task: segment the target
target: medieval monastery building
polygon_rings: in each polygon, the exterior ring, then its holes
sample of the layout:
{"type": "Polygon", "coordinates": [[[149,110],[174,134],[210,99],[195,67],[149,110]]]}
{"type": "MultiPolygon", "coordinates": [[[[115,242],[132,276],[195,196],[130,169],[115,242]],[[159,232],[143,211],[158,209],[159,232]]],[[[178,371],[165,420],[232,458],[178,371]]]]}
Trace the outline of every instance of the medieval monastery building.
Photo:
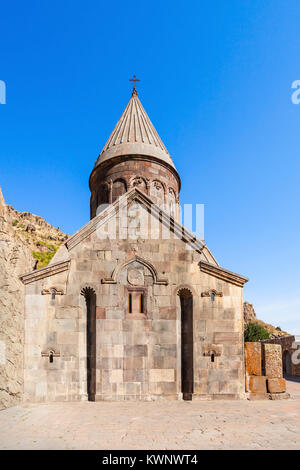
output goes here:
{"type": "Polygon", "coordinates": [[[130,400],[243,398],[245,393],[243,326],[243,286],[248,279],[220,267],[203,240],[198,239],[179,223],[178,210],[181,181],[171,157],[142,106],[134,86],[130,100],[98,158],[89,179],[91,193],[90,206],[90,221],[62,245],[48,266],[21,276],[25,291],[24,399],[30,402],[80,400],[130,400]]]}

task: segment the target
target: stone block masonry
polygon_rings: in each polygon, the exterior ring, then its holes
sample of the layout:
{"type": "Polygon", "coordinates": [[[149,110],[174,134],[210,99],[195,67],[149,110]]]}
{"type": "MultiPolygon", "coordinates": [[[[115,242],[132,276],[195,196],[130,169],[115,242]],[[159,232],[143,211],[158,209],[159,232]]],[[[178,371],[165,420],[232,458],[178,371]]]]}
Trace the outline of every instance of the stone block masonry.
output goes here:
{"type": "Polygon", "coordinates": [[[259,342],[246,342],[245,345],[245,356],[246,372],[248,375],[252,375],[259,376],[262,374],[262,358],[261,343],[259,342]]]}
{"type": "Polygon", "coordinates": [[[282,354],[281,345],[277,344],[264,344],[264,367],[265,375],[269,378],[282,378],[282,354]]]}
{"type": "Polygon", "coordinates": [[[250,376],[249,379],[249,391],[258,394],[266,394],[267,390],[266,383],[266,377],[260,376],[250,376]]]}
{"type": "Polygon", "coordinates": [[[277,344],[272,344],[257,342],[249,342],[245,344],[245,349],[246,391],[249,399],[262,399],[262,398],[275,400],[278,399],[289,398],[289,394],[286,391],[286,383],[282,376],[282,359],[281,346],[277,344]],[[263,367],[261,367],[262,361],[263,356],[263,367]]]}
{"type": "Polygon", "coordinates": [[[193,398],[240,398],[244,396],[243,327],[242,288],[203,272],[199,268],[198,261],[182,260],[181,254],[186,252],[185,241],[173,239],[173,252],[164,268],[158,268],[158,262],[152,259],[152,254],[164,255],[170,240],[147,240],[147,257],[144,253],[145,241],[127,241],[123,259],[116,259],[125,241],[113,240],[105,243],[106,248],[101,261],[94,254],[100,244],[96,234],[91,234],[89,240],[79,243],[69,251],[70,261],[68,270],[27,284],[28,293],[27,298],[26,323],[25,398],[30,401],[65,400],[77,400],[86,399],[89,382],[93,384],[94,393],[90,394],[96,400],[137,400],[182,399],[182,360],[185,351],[189,351],[186,360],[193,378],[187,377],[193,398]],[[190,312],[194,333],[191,340],[186,334],[187,345],[182,345],[182,321],[185,295],[192,299],[190,312]],[[94,310],[87,310],[85,297],[79,294],[84,290],[88,293],[91,289],[96,295],[94,310]],[[53,285],[64,293],[53,299],[40,293],[53,285]],[[225,294],[214,299],[200,294],[211,289],[225,294]],[[87,370],[86,354],[92,354],[90,362],[95,366],[87,370]],[[31,285],[35,285],[35,295],[30,295],[31,285]],[[55,354],[51,363],[48,356],[52,350],[55,354]],[[89,319],[90,314],[94,315],[94,328],[89,319]],[[73,261],[83,260],[84,255],[90,263],[73,261]],[[195,274],[190,277],[191,265],[195,274]]]}
{"type": "Polygon", "coordinates": [[[268,392],[273,393],[282,393],[286,391],[286,383],[285,379],[281,378],[268,378],[267,383],[268,392]]]}

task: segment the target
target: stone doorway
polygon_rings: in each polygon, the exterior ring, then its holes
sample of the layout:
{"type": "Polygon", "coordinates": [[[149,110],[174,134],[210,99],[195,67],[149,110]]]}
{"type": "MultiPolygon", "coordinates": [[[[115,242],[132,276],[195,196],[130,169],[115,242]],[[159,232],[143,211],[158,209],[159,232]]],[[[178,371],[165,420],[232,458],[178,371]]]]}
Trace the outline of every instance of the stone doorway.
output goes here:
{"type": "Polygon", "coordinates": [[[187,289],[181,289],[179,292],[181,311],[181,391],[184,400],[192,400],[192,396],[194,389],[193,344],[193,297],[191,292],[187,289]]]}
{"type": "Polygon", "coordinates": [[[283,375],[286,376],[291,376],[292,374],[292,368],[291,357],[289,351],[285,350],[283,354],[283,375]]]}

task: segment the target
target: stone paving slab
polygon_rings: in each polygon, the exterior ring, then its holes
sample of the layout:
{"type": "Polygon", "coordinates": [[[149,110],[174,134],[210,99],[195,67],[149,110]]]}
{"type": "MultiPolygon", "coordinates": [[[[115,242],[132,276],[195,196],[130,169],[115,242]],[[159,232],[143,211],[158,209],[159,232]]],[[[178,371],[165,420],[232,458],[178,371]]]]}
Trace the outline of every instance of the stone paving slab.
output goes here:
{"type": "Polygon", "coordinates": [[[150,403],[75,403],[20,406],[1,412],[0,449],[178,449],[300,449],[300,401],[290,400],[286,402],[252,402],[150,403]]]}
{"type": "Polygon", "coordinates": [[[300,400],[300,377],[285,377],[286,381],[287,390],[294,398],[298,398],[298,396],[300,400]]]}
{"type": "Polygon", "coordinates": [[[288,390],[293,399],[278,401],[242,401],[160,402],[75,402],[20,405],[0,412],[0,449],[166,449],[300,449],[300,382],[288,381],[288,390]]]}

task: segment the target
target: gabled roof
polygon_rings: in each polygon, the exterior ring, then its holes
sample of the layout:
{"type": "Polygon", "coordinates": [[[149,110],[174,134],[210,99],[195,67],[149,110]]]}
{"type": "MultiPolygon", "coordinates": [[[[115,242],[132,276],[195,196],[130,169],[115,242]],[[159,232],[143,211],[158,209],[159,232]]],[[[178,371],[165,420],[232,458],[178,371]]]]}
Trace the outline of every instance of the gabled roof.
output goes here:
{"type": "MultiPolygon", "coordinates": [[[[130,201],[137,201],[142,203],[147,209],[151,210],[151,215],[159,219],[161,223],[167,225],[177,238],[181,239],[197,252],[202,253],[205,259],[199,263],[200,270],[208,274],[241,287],[249,280],[246,277],[239,275],[220,267],[205,243],[199,239],[183,225],[177,222],[164,211],[154,204],[150,197],[136,187],[134,187],[109,206],[98,215],[92,219],[65,242],[64,246],[70,251],[90,235],[98,229],[99,225],[107,223],[110,218],[115,216],[116,211],[120,210],[130,201]]],[[[54,275],[69,269],[70,263],[69,259],[56,262],[55,256],[47,267],[26,274],[20,277],[24,284],[30,283],[40,279],[54,275]]],[[[113,278],[108,280],[108,282],[113,281],[113,278]]],[[[164,282],[163,279],[158,282],[164,282]]]]}
{"type": "Polygon", "coordinates": [[[238,286],[242,288],[247,281],[250,280],[246,277],[233,272],[212,264],[204,261],[200,261],[199,266],[201,271],[218,278],[222,280],[238,286]]]}
{"type": "Polygon", "coordinates": [[[69,269],[70,262],[71,261],[67,260],[65,261],[61,261],[56,263],[50,264],[46,267],[35,270],[20,276],[20,278],[24,284],[28,284],[35,281],[66,271],[69,269]]]}
{"type": "Polygon", "coordinates": [[[163,161],[175,169],[175,167],[170,155],[149,118],[138,97],[136,89],[134,89],[131,97],[126,107],[99,156],[96,162],[95,167],[104,162],[117,156],[134,155],[142,155],[151,156],[163,161]]]}
{"type": "Polygon", "coordinates": [[[96,230],[99,226],[99,224],[104,224],[119,211],[130,201],[133,200],[140,202],[150,211],[153,216],[160,220],[161,223],[170,228],[170,229],[177,237],[190,245],[192,249],[202,253],[204,249],[209,255],[209,261],[219,265],[208,249],[205,243],[197,237],[185,227],[179,223],[165,211],[157,206],[150,197],[136,187],[134,187],[105,209],[98,215],[92,219],[83,227],[66,241],[65,244],[68,250],[70,250],[96,230]]]}

